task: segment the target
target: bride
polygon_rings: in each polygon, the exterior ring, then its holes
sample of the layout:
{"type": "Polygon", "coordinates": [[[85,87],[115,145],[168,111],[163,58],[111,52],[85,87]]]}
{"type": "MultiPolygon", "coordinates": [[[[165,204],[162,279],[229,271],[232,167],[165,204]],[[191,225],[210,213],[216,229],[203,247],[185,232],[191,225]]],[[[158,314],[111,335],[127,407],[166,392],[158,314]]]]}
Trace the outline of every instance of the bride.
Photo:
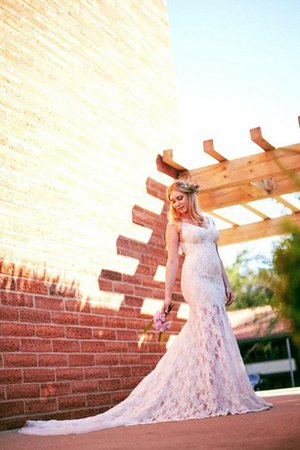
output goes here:
{"type": "Polygon", "coordinates": [[[178,253],[180,248],[185,255],[181,279],[182,293],[190,308],[189,317],[173,344],[163,356],[152,372],[147,375],[125,400],[102,414],[81,419],[69,420],[29,421],[19,432],[26,434],[49,435],[85,433],[114,427],[193,419],[232,414],[239,414],[269,409],[272,405],[256,395],[249,381],[227,314],[225,307],[233,302],[233,295],[230,284],[217,250],[218,233],[211,218],[202,214],[197,201],[198,186],[183,180],[176,180],[167,190],[167,196],[170,203],[170,220],[166,230],[166,239],[168,254],[165,285],[165,299],[162,311],[167,311],[171,301],[171,294],[178,266],[178,253]]]}

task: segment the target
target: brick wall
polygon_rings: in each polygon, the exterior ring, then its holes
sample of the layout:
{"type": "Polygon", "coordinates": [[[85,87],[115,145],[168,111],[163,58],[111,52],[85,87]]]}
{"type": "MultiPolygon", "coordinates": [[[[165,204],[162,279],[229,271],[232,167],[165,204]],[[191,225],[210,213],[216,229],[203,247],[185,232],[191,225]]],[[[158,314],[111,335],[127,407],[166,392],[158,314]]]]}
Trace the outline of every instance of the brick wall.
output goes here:
{"type": "MultiPolygon", "coordinates": [[[[166,257],[163,237],[166,215],[164,200],[164,184],[168,184],[171,178],[156,171],[156,153],[178,144],[176,96],[166,8],[163,0],[76,1],[37,0],[33,2],[3,0],[0,5],[1,23],[0,73],[1,87],[1,185],[0,196],[1,214],[0,343],[2,355],[0,362],[0,429],[20,427],[27,418],[66,418],[81,417],[103,411],[125,398],[142,377],[154,367],[163,352],[153,332],[144,337],[142,330],[163,297],[162,275],[166,257]]],[[[172,328],[174,335],[180,330],[183,322],[178,312],[172,328]]],[[[177,284],[175,317],[180,306],[181,294],[177,284]]]]}

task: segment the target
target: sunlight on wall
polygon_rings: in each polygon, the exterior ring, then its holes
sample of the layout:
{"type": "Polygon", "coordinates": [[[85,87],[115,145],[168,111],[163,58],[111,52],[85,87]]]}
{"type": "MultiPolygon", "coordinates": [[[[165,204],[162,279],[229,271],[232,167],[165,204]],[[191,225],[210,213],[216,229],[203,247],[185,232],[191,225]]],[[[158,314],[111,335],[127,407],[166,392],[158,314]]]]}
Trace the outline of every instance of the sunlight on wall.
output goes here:
{"type": "Polygon", "coordinates": [[[189,316],[189,313],[190,309],[188,304],[186,303],[181,303],[177,313],[177,318],[179,319],[183,319],[187,320],[189,316]]]}
{"type": "Polygon", "coordinates": [[[156,311],[160,311],[163,305],[163,300],[157,300],[149,298],[145,298],[141,309],[141,314],[143,314],[153,316],[156,311]]]}
{"type": "Polygon", "coordinates": [[[164,266],[158,265],[154,278],[155,281],[164,282],[165,280],[166,267],[164,266]]]}

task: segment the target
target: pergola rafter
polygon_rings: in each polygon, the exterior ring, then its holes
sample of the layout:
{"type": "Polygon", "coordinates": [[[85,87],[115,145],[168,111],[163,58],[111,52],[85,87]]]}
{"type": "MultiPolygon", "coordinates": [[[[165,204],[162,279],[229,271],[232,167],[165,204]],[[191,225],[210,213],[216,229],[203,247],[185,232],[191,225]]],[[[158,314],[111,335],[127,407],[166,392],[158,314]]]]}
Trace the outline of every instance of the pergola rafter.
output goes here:
{"type": "Polygon", "coordinates": [[[300,143],[276,148],[262,136],[261,128],[259,127],[250,130],[251,139],[264,151],[256,154],[232,160],[228,160],[215,149],[213,140],[203,141],[204,152],[218,161],[216,164],[189,170],[174,161],[172,150],[167,150],[157,159],[158,169],[176,178],[186,179],[200,185],[199,201],[203,210],[231,225],[231,228],[220,230],[220,245],[225,245],[272,236],[283,233],[282,225],[287,218],[295,224],[300,225],[300,211],[296,206],[279,196],[299,191],[300,169],[300,143]],[[282,205],[290,209],[292,214],[275,218],[270,218],[266,212],[261,212],[252,205],[247,203],[272,197],[282,205]],[[215,210],[234,205],[239,205],[257,215],[257,222],[245,225],[239,225],[231,218],[215,210]]]}

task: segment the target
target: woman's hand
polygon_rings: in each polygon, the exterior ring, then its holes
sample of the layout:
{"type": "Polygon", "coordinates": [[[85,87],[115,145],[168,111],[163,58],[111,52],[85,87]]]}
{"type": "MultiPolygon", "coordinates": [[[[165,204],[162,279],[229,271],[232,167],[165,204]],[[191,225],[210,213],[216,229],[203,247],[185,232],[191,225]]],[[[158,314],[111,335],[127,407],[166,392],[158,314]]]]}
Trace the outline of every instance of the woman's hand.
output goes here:
{"type": "Polygon", "coordinates": [[[227,299],[226,304],[226,306],[228,306],[232,304],[234,299],[234,295],[233,293],[230,285],[226,285],[228,286],[225,286],[225,291],[227,299]]]}
{"type": "Polygon", "coordinates": [[[171,300],[165,300],[162,307],[161,312],[163,314],[168,312],[170,304],[171,304],[171,300]]]}

